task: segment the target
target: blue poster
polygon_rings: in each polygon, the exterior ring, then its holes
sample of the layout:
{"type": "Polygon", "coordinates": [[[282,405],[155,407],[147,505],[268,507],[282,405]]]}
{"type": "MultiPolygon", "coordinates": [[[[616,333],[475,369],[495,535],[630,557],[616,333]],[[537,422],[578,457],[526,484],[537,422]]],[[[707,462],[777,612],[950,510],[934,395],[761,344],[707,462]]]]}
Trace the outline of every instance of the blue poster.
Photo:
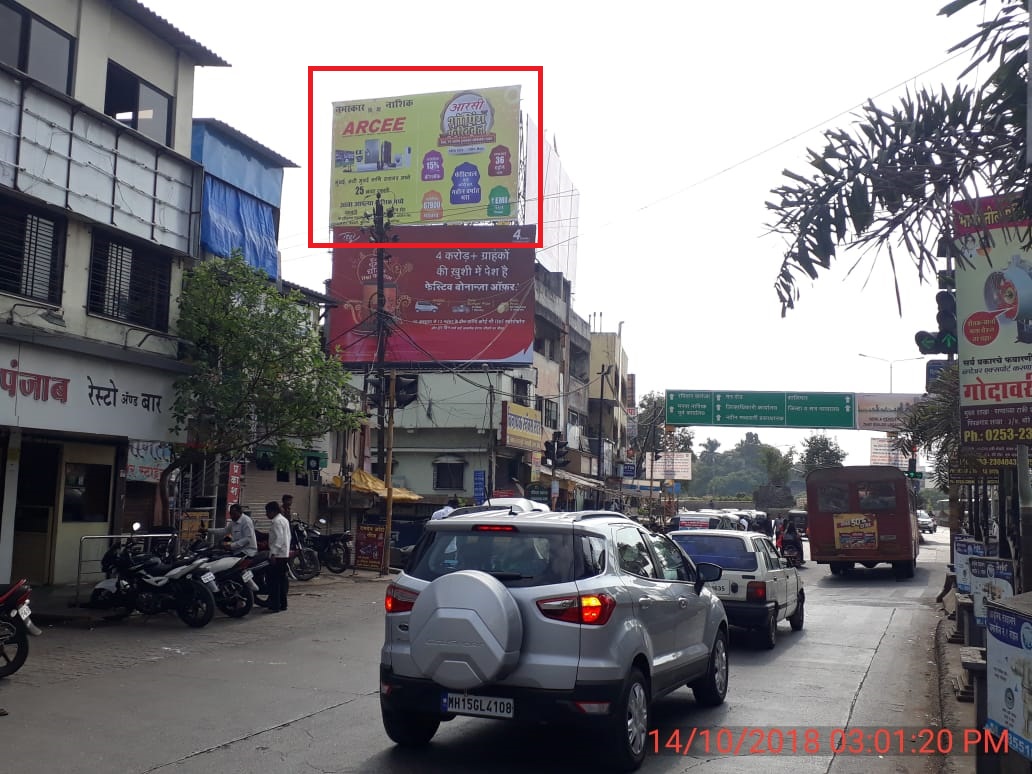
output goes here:
{"type": "Polygon", "coordinates": [[[1006,730],[1010,750],[1032,760],[1032,670],[1032,620],[1026,615],[1010,608],[1003,609],[994,605],[986,609],[987,633],[987,679],[988,687],[986,728],[999,738],[1006,730]]]}
{"type": "Polygon", "coordinates": [[[474,488],[474,501],[475,505],[481,505],[487,499],[486,492],[486,470],[475,470],[473,474],[474,488]]]}
{"type": "Polygon", "coordinates": [[[970,556],[969,561],[969,572],[974,608],[974,614],[977,625],[985,627],[986,623],[986,602],[995,602],[1014,596],[1014,564],[1012,560],[989,557],[970,556]]]}

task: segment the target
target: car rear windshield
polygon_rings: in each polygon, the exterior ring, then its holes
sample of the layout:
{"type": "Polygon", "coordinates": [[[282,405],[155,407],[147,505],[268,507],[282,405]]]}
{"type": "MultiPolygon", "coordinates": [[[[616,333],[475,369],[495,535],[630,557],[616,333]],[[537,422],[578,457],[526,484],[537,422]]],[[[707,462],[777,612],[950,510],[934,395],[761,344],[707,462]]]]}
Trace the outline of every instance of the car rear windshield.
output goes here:
{"type": "Polygon", "coordinates": [[[732,536],[699,534],[677,535],[671,536],[695,562],[709,562],[729,570],[754,571],[758,568],[756,555],[747,546],[743,540],[732,536]]]}
{"type": "Polygon", "coordinates": [[[520,587],[569,582],[598,575],[605,570],[605,540],[600,536],[583,534],[525,531],[499,532],[476,531],[472,526],[469,531],[427,531],[415,549],[415,555],[406,572],[415,577],[429,581],[458,570],[478,570],[492,574],[507,586],[520,587]]]}

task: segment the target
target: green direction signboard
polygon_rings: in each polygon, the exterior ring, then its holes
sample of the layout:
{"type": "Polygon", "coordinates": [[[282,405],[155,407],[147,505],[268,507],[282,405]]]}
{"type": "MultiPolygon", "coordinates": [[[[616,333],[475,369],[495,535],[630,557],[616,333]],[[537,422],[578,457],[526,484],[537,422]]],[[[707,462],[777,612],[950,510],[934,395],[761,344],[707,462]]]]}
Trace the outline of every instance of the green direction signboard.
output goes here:
{"type": "Polygon", "coordinates": [[[855,429],[855,394],[849,393],[720,392],[704,391],[669,390],[665,392],[666,424],[677,426],[720,426],[831,429],[855,429]]]}

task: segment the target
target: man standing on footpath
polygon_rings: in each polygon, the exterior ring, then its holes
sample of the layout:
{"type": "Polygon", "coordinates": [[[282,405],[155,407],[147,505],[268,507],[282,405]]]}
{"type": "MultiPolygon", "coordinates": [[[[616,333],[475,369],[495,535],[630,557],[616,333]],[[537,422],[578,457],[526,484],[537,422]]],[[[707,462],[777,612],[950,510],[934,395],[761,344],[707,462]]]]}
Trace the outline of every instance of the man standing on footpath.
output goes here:
{"type": "Polygon", "coordinates": [[[208,530],[202,527],[200,531],[201,536],[211,535],[216,538],[224,536],[231,551],[242,553],[246,556],[251,557],[255,556],[257,552],[257,540],[252,519],[242,512],[242,508],[239,504],[235,504],[230,507],[229,514],[231,521],[226,527],[208,530]]]}
{"type": "Polygon", "coordinates": [[[289,584],[287,573],[290,547],[290,527],[288,519],[282,514],[279,503],[271,501],[265,505],[266,515],[270,522],[269,543],[270,566],[268,576],[269,598],[267,612],[279,612],[287,609],[287,596],[289,584]]]}

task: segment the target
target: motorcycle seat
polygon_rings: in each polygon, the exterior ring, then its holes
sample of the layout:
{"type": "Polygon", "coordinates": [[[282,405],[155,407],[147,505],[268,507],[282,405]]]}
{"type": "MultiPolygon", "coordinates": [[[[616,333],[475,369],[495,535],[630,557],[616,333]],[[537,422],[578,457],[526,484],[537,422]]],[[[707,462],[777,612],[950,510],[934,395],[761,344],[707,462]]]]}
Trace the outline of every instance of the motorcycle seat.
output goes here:
{"type": "Polygon", "coordinates": [[[166,574],[172,570],[181,567],[194,563],[195,559],[191,558],[183,558],[168,564],[162,564],[159,559],[157,564],[150,564],[146,565],[149,573],[156,575],[162,575],[166,574]]]}
{"type": "Polygon", "coordinates": [[[14,589],[22,585],[20,581],[19,582],[10,584],[0,584],[0,602],[4,601],[4,598],[14,589]]]}

